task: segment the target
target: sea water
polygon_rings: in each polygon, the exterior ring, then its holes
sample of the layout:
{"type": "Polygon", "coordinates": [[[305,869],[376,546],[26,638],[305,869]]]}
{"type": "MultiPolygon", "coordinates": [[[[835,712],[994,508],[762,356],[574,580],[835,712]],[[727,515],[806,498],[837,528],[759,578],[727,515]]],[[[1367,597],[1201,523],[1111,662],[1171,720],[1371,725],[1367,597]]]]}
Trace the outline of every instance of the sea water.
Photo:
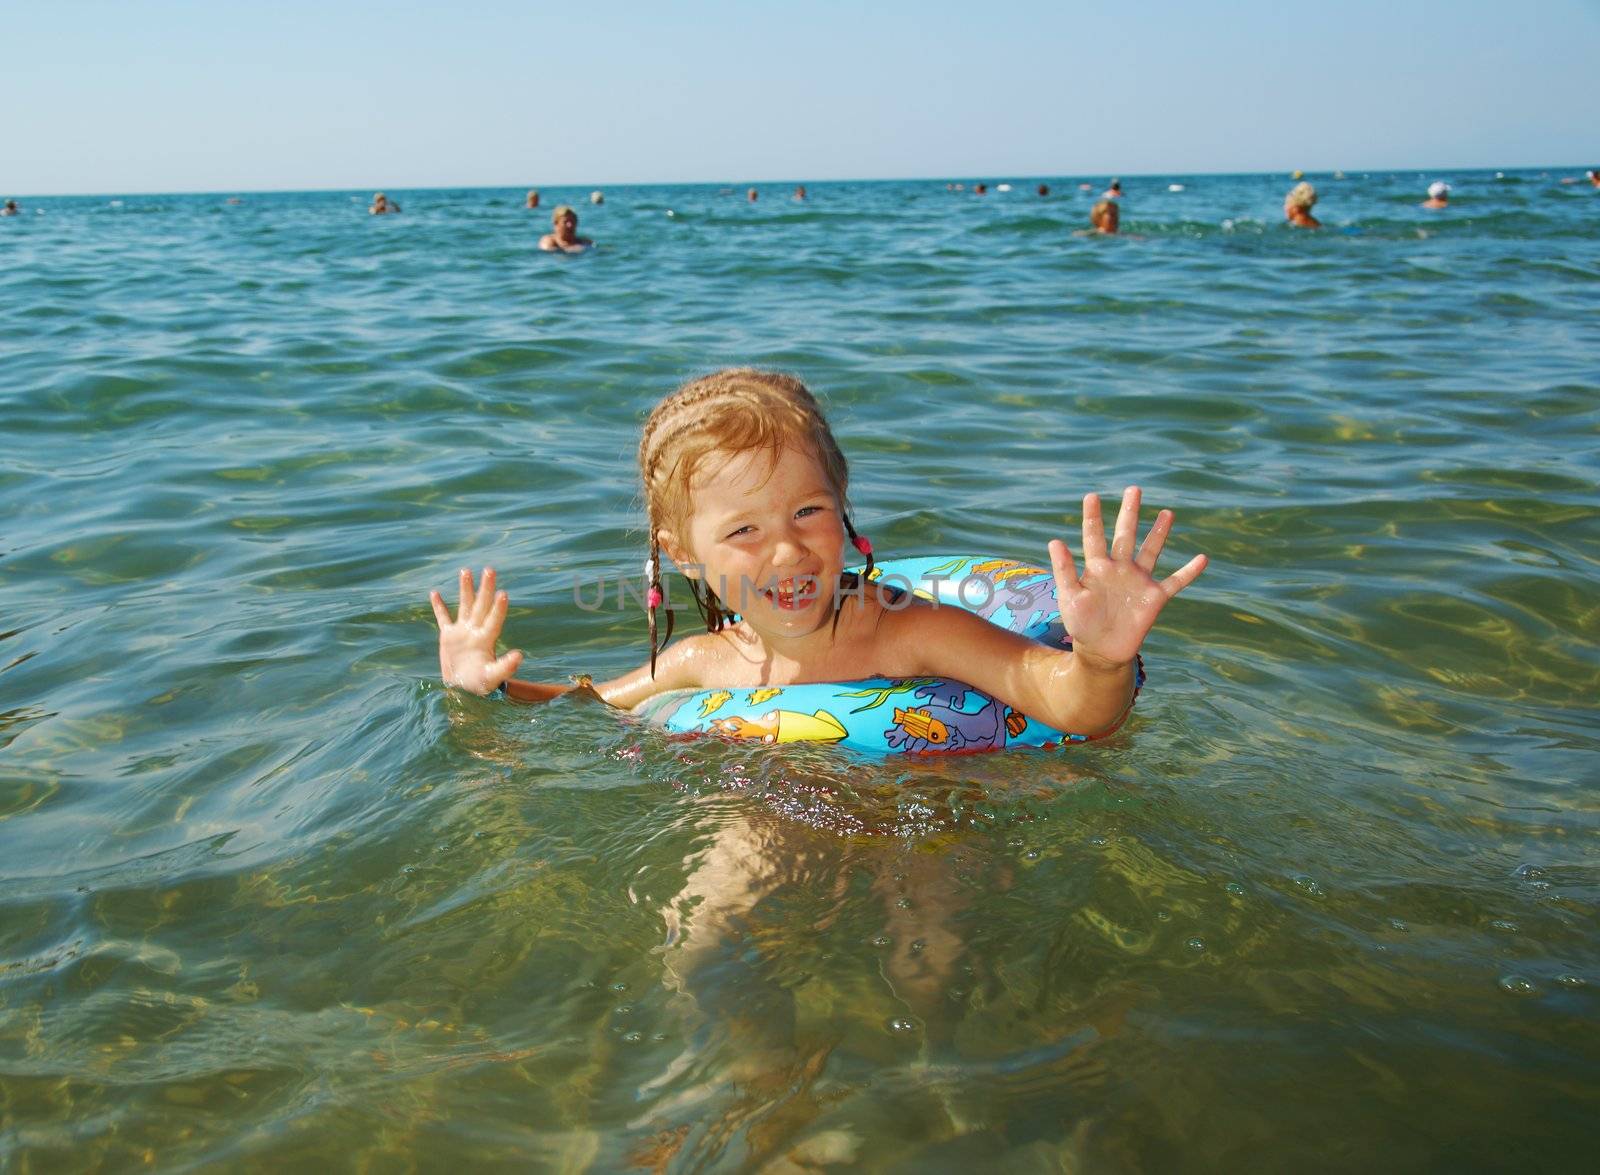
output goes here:
{"type": "Polygon", "coordinates": [[[510,190],[393,191],[403,214],[369,218],[366,192],[23,199],[0,244],[0,1169],[729,1170],[853,1164],[867,1170],[1556,1169],[1584,1164],[1600,1109],[1600,844],[1596,844],[1600,673],[1600,191],[1560,181],[1579,171],[1457,173],[1447,210],[1418,209],[1431,173],[1319,175],[1321,233],[1281,226],[1286,176],[1128,177],[1120,239],[1075,237],[1106,179],[1005,177],[1015,188],[981,197],[936,181],[790,185],[612,188],[600,207],[549,188],[538,211],[510,190]],[[506,637],[541,679],[626,671],[647,652],[637,606],[577,607],[573,585],[635,574],[644,553],[633,453],[643,413],[682,379],[735,362],[797,371],[824,399],[852,466],[854,517],[882,554],[960,551],[1043,561],[1048,538],[1076,540],[1081,494],[1135,484],[1178,516],[1166,567],[1204,550],[1212,566],[1162,617],[1144,650],[1150,681],[1127,728],[1093,746],[950,760],[851,761],[825,749],[674,742],[594,703],[526,707],[442,689],[426,592],[491,563],[513,599],[506,637]],[[578,203],[589,256],[542,255],[535,245],[557,201],[578,203]]]}

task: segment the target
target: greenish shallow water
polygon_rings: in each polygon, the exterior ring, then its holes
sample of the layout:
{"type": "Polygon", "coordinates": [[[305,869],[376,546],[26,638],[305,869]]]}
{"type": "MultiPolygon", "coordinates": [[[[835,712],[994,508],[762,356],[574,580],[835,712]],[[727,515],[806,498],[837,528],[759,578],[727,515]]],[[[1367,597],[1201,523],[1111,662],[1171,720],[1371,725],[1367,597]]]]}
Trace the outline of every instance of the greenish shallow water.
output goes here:
{"type": "Polygon", "coordinates": [[[772,188],[754,208],[714,187],[614,189],[582,222],[604,249],[573,260],[533,250],[542,220],[508,191],[401,192],[402,217],[367,218],[364,193],[28,200],[0,232],[0,1169],[736,1169],[848,1163],[865,1170],[1567,1169],[1585,1166],[1600,1108],[1600,852],[1597,848],[1600,506],[1600,193],[1536,173],[1458,175],[1451,209],[1422,213],[1418,175],[1320,177],[1322,234],[1279,228],[1279,176],[1130,180],[1123,240],[1078,240],[1089,194],[954,196],[939,182],[815,185],[803,207],[772,188]],[[1074,535],[1078,496],[1136,481],[1180,516],[1171,567],[1198,549],[1214,560],[1145,646],[1151,683],[1122,735],[1073,751],[857,766],[826,752],[673,743],[594,705],[497,705],[438,687],[426,593],[465,564],[498,566],[514,601],[508,636],[550,677],[621,671],[644,653],[639,616],[575,608],[572,579],[634,570],[642,554],[631,453],[642,412],[683,377],[734,361],[793,368],[824,396],[853,467],[856,516],[882,553],[976,550],[1036,559],[1051,535],[1074,535]]]}

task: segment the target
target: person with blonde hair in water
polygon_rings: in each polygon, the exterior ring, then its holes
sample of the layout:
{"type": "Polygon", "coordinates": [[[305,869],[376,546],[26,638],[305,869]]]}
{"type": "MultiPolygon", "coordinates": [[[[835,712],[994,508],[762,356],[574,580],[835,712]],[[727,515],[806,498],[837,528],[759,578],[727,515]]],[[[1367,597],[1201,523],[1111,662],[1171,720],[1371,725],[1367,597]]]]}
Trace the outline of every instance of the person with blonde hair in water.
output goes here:
{"type": "Polygon", "coordinates": [[[1321,223],[1310,213],[1318,198],[1315,188],[1309,182],[1301,181],[1285,197],[1284,212],[1287,223],[1292,227],[1313,228],[1321,228],[1321,223]]]}
{"type": "Polygon", "coordinates": [[[593,240],[576,234],[578,219],[573,206],[563,204],[556,207],[552,212],[552,231],[540,238],[539,247],[542,251],[573,253],[583,252],[594,244],[593,240]]]}
{"type": "Polygon", "coordinates": [[[534,209],[539,207],[541,197],[540,192],[536,189],[532,189],[527,192],[525,203],[525,208],[530,209],[534,209]]]}
{"type": "Polygon", "coordinates": [[[382,192],[376,192],[369,208],[369,215],[379,215],[399,213],[401,209],[398,203],[392,201],[382,192]]]}
{"type": "Polygon", "coordinates": [[[1093,234],[1115,235],[1119,232],[1120,220],[1120,207],[1116,200],[1108,199],[1099,200],[1091,209],[1090,218],[1093,234]]]}

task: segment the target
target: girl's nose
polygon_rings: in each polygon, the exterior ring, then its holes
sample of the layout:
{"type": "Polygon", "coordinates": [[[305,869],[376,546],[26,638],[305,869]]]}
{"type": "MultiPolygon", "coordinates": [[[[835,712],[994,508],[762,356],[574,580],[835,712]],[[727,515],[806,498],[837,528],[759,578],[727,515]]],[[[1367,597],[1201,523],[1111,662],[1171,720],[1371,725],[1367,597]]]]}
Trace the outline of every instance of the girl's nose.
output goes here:
{"type": "Polygon", "coordinates": [[[786,533],[778,536],[773,549],[772,561],[775,567],[783,567],[800,562],[804,554],[803,544],[794,536],[786,533]]]}

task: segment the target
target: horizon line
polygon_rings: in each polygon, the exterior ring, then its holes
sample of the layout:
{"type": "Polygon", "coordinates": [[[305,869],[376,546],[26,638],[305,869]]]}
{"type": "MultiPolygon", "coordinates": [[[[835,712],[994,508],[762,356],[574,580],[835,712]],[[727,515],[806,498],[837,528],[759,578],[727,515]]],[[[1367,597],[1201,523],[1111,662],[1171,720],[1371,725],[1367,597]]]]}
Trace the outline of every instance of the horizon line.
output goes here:
{"type": "MultiPolygon", "coordinates": [[[[998,182],[988,177],[1002,174],[994,172],[985,175],[948,173],[893,177],[855,177],[669,181],[573,181],[524,186],[519,183],[424,184],[377,186],[369,190],[398,192],[536,190],[670,187],[728,187],[801,184],[998,182]]],[[[1017,172],[1005,174],[1011,179],[998,181],[1027,183],[1058,180],[1093,181],[1096,177],[1137,179],[1183,177],[1291,177],[1299,169],[1304,177],[1417,171],[1422,174],[1522,171],[1561,171],[1573,167],[1583,174],[1586,164],[1541,164],[1524,166],[1318,168],[1277,170],[1161,172],[1103,171],[1050,174],[1017,172]]],[[[85,198],[107,196],[176,196],[356,193],[368,191],[369,187],[318,187],[210,188],[161,190],[123,189],[72,192],[22,193],[7,198],[28,199],[85,198]]]]}

